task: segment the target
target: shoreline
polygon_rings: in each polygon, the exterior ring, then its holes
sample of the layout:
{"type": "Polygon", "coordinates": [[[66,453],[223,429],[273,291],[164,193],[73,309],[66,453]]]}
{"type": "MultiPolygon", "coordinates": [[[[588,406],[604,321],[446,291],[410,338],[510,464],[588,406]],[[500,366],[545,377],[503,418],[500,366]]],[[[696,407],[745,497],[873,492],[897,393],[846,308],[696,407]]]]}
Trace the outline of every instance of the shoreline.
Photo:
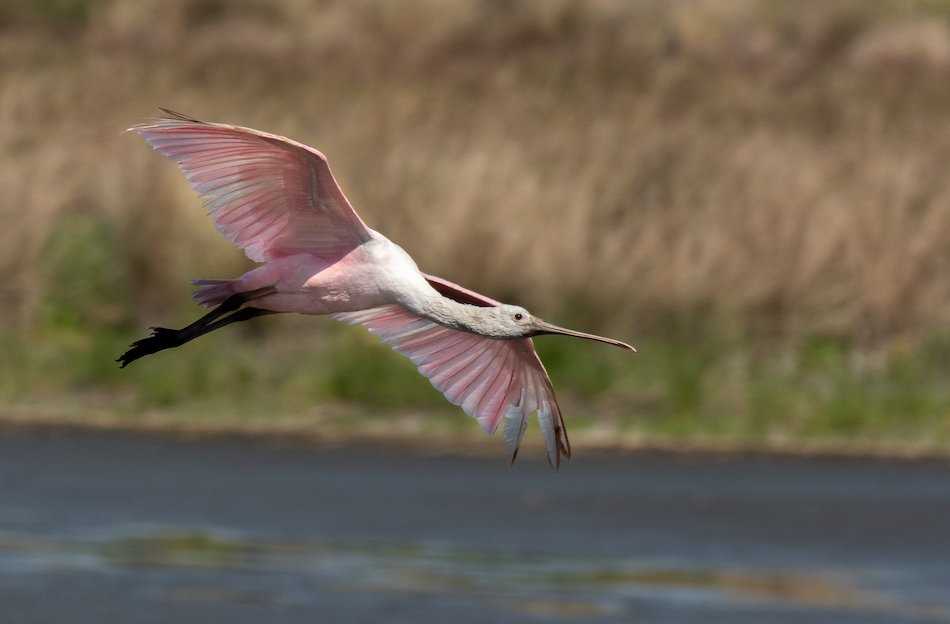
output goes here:
{"type": "MultiPolygon", "coordinates": [[[[21,432],[55,435],[79,435],[100,433],[158,437],[185,442],[225,440],[274,446],[305,448],[373,447],[422,455],[497,458],[507,462],[507,450],[499,436],[488,436],[478,428],[447,430],[423,419],[391,420],[338,426],[319,419],[300,419],[261,421],[188,422],[178,418],[153,414],[136,421],[112,415],[76,416],[13,412],[0,413],[0,435],[21,432]]],[[[582,429],[570,432],[574,457],[597,453],[614,456],[639,454],[730,459],[752,457],[851,461],[937,462],[950,464],[950,448],[905,442],[779,439],[760,441],[718,439],[700,436],[684,439],[671,439],[639,432],[625,433],[601,429],[582,429]]],[[[525,437],[518,459],[543,457],[544,448],[540,441],[525,437]]]]}

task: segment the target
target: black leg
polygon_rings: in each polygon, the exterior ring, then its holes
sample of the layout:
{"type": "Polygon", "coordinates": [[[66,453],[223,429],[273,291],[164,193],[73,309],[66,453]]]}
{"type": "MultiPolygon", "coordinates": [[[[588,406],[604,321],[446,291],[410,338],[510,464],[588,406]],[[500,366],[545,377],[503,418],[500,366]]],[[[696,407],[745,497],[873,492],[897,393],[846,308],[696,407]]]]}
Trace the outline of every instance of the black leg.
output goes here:
{"type": "Polygon", "coordinates": [[[132,343],[131,348],[115,360],[120,363],[121,368],[140,358],[163,350],[180,346],[198,337],[216,330],[235,322],[243,321],[260,316],[275,313],[273,311],[250,307],[240,309],[230,315],[212,322],[199,323],[208,318],[215,318],[212,313],[218,316],[228,313],[220,311],[223,304],[197,321],[182,329],[173,329],[157,327],[152,328],[152,335],[132,343]]]}
{"type": "Polygon", "coordinates": [[[185,331],[194,330],[200,327],[208,324],[220,317],[230,312],[237,310],[244,304],[253,300],[277,292],[273,286],[269,286],[263,288],[234,294],[230,296],[215,308],[186,327],[177,331],[185,331]]]}

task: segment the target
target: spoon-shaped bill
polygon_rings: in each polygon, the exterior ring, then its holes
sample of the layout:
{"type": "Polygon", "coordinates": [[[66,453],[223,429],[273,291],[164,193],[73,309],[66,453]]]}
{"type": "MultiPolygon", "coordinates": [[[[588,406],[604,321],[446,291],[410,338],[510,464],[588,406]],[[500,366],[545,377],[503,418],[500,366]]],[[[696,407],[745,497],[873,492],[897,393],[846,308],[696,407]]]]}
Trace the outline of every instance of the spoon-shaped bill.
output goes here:
{"type": "Polygon", "coordinates": [[[535,320],[536,335],[549,334],[553,334],[570,336],[604,343],[636,352],[636,348],[628,344],[618,340],[564,328],[541,320],[535,320]]]}

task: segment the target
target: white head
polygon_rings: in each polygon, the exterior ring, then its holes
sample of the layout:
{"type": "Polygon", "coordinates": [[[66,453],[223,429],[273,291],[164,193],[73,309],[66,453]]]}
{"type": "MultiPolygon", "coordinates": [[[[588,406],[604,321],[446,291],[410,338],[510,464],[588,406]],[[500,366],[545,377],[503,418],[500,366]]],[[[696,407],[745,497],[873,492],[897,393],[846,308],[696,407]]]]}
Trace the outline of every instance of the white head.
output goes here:
{"type": "Polygon", "coordinates": [[[572,330],[557,326],[535,317],[522,307],[513,305],[503,304],[499,306],[479,309],[480,313],[486,316],[485,334],[503,338],[518,338],[549,334],[566,335],[605,343],[629,350],[636,351],[634,347],[624,342],[600,336],[572,330]]]}

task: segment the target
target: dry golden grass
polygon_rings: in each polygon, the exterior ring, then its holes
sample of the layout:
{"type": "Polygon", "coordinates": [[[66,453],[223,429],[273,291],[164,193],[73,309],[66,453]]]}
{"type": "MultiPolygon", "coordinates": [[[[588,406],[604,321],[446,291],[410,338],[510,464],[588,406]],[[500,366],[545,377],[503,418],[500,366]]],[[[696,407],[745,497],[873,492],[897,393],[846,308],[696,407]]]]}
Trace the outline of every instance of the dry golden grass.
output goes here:
{"type": "Polygon", "coordinates": [[[214,231],[174,168],[121,130],[167,106],[204,118],[234,122],[288,135],[322,148],[351,199],[369,223],[406,247],[426,270],[556,315],[582,314],[596,327],[633,337],[673,316],[710,315],[772,337],[827,333],[869,342],[922,333],[950,321],[950,27],[944,2],[599,1],[413,0],[409,2],[161,0],[13,2],[0,12],[0,216],[0,302],[24,327],[56,284],[44,276],[42,260],[65,216],[73,212],[103,220],[115,235],[113,252],[138,315],[152,317],[188,298],[184,278],[228,276],[240,271],[245,263],[214,231]]]}

